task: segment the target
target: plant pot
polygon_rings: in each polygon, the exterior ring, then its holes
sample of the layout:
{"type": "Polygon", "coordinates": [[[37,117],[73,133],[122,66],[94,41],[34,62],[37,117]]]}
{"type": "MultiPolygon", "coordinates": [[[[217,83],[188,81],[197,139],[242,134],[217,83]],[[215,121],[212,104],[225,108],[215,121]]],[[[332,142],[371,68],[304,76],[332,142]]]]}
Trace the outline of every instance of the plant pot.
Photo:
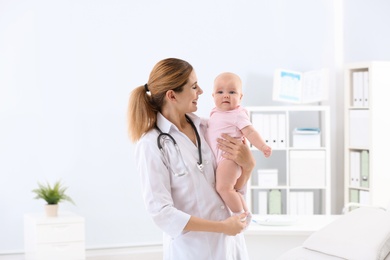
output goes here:
{"type": "Polygon", "coordinates": [[[57,217],[58,215],[58,204],[47,204],[46,206],[45,204],[45,208],[46,216],[49,217],[57,217]]]}

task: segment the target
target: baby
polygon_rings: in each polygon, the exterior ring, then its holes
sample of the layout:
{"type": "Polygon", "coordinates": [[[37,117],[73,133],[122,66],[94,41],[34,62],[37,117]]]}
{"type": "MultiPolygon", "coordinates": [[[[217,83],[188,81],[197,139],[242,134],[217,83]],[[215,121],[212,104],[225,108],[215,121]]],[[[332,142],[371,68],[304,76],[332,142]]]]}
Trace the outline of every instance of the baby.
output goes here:
{"type": "Polygon", "coordinates": [[[242,140],[245,136],[251,143],[262,152],[267,159],[272,154],[272,149],[264,141],[260,135],[251,124],[247,110],[240,106],[242,95],[242,83],[240,78],[235,74],[226,72],[218,75],[214,81],[214,87],[212,95],[216,106],[211,112],[208,124],[207,136],[208,142],[216,158],[217,163],[216,176],[216,189],[233,214],[240,214],[244,212],[249,212],[243,195],[235,190],[236,181],[241,174],[241,167],[231,160],[222,157],[222,151],[217,148],[217,138],[220,138],[221,134],[225,133],[242,140]]]}

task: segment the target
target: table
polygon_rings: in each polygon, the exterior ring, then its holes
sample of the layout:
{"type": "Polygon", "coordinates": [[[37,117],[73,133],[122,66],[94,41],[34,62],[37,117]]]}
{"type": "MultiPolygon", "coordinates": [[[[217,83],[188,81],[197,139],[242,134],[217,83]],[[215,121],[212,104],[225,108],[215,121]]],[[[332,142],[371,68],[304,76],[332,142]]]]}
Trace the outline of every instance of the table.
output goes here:
{"type": "Polygon", "coordinates": [[[270,216],[264,216],[254,215],[252,223],[245,232],[245,236],[249,257],[250,260],[271,260],[275,259],[287,251],[302,244],[311,234],[325,226],[339,217],[341,215],[312,215],[290,216],[286,215],[270,216]],[[266,218],[270,219],[268,225],[263,225],[253,222],[255,221],[260,222],[266,218]],[[273,223],[277,221],[281,224],[285,225],[272,225],[272,220],[276,220],[273,223]]]}

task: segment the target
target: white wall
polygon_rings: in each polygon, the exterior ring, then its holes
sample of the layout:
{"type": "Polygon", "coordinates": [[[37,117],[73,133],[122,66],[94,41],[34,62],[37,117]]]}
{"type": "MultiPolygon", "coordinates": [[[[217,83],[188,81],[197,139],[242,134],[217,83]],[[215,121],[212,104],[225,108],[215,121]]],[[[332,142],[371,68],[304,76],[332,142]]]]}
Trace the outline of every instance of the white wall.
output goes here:
{"type": "MultiPolygon", "coordinates": [[[[151,68],[158,60],[168,57],[179,57],[187,60],[195,67],[201,87],[205,90],[199,104],[199,115],[206,116],[212,107],[211,86],[213,78],[222,71],[229,70],[240,74],[244,83],[244,105],[281,105],[271,101],[272,75],[275,68],[281,67],[303,71],[327,67],[336,75],[334,36],[334,9],[332,1],[289,0],[259,1],[216,0],[212,1],[148,0],[94,0],[44,1],[0,0],[0,235],[0,252],[23,251],[23,213],[43,210],[43,201],[34,201],[32,191],[38,181],[54,181],[61,178],[68,187],[69,194],[76,202],[76,207],[66,202],[60,205],[61,209],[73,211],[86,217],[87,248],[155,243],[161,242],[161,232],[153,225],[144,209],[133,154],[134,145],[128,141],[126,130],[126,108],[128,95],[133,88],[146,82],[151,68]]],[[[361,1],[357,14],[376,1],[361,1]]],[[[336,93],[338,78],[333,75],[330,93],[336,93]]],[[[333,194],[335,205],[340,204],[341,189],[333,194]]],[[[333,131],[340,137],[342,125],[333,124],[333,131]]],[[[364,58],[370,58],[370,50],[363,46],[357,53],[369,53],[364,58]]],[[[330,99],[329,103],[336,114],[337,99],[330,99]]],[[[335,161],[331,169],[342,169],[339,161],[335,161]]],[[[340,179],[342,171],[332,173],[340,179]]],[[[354,1],[350,0],[345,2],[349,7],[354,1]]],[[[390,5],[377,0],[378,5],[390,5]]],[[[347,52],[354,58],[356,53],[347,52]]]]}

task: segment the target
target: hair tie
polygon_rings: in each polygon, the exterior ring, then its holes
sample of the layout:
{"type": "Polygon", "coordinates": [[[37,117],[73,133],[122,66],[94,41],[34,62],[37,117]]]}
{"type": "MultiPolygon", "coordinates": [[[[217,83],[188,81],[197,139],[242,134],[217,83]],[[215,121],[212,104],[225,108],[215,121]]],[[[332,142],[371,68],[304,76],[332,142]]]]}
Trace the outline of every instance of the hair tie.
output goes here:
{"type": "Polygon", "coordinates": [[[145,84],[144,87],[146,92],[149,92],[148,85],[149,84],[145,84]]]}

